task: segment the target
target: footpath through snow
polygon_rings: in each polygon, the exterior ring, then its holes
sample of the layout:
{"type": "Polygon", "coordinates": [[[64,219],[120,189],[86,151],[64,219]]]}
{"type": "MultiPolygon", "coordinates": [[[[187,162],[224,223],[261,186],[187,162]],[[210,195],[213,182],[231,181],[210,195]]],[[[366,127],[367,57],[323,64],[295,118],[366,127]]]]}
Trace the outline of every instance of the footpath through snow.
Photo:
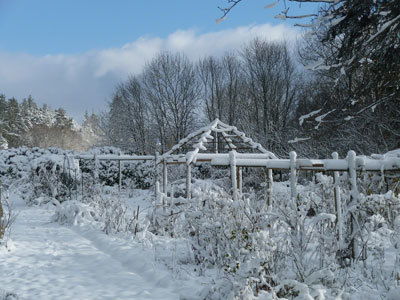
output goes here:
{"type": "Polygon", "coordinates": [[[149,248],[115,237],[111,237],[93,229],[82,227],[66,227],[50,221],[54,212],[44,208],[27,206],[19,202],[15,205],[19,215],[12,229],[12,246],[10,252],[0,250],[0,289],[17,294],[20,299],[38,299],[42,300],[51,299],[81,299],[113,299],[197,299],[188,295],[190,290],[192,294],[196,289],[182,285],[178,287],[177,283],[166,269],[154,261],[154,255],[149,248]]]}

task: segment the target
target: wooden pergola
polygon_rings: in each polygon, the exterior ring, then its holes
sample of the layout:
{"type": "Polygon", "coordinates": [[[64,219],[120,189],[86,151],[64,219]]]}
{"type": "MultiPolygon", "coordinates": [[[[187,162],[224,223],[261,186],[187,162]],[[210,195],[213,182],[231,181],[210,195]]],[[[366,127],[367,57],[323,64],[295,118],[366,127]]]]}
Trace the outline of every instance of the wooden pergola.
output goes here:
{"type": "MultiPolygon", "coordinates": [[[[167,152],[157,158],[157,162],[162,163],[163,167],[162,186],[162,193],[166,195],[168,178],[167,169],[167,165],[186,164],[186,197],[191,198],[191,166],[194,164],[207,162],[214,165],[227,165],[226,163],[218,164],[219,159],[224,160],[228,159],[229,165],[231,165],[231,173],[234,198],[237,198],[237,189],[241,195],[242,189],[242,166],[236,165],[235,160],[236,156],[245,155],[254,159],[278,159],[273,153],[265,149],[261,144],[257,143],[233,126],[227,125],[216,118],[212,123],[198,130],[184,138],[167,152]]],[[[267,173],[267,187],[269,188],[272,184],[272,170],[267,173]]]]}
{"type": "MultiPolygon", "coordinates": [[[[167,165],[186,164],[186,197],[191,198],[191,165],[198,163],[207,162],[214,166],[225,166],[231,168],[232,193],[235,201],[242,192],[242,167],[261,167],[266,169],[266,202],[268,206],[272,205],[272,198],[273,170],[286,170],[290,172],[291,198],[296,199],[297,171],[308,171],[321,172],[332,171],[336,182],[339,176],[339,172],[348,172],[352,189],[356,190],[356,171],[384,172],[389,171],[400,173],[400,149],[385,155],[357,156],[354,151],[349,151],[347,158],[339,159],[337,152],[332,153],[332,159],[298,159],[296,152],[290,152],[290,159],[281,159],[250,138],[233,126],[228,125],[217,119],[210,124],[189,135],[167,152],[156,158],[157,163],[163,163],[162,187],[161,193],[166,197],[168,180],[167,165]]],[[[340,198],[338,187],[335,187],[335,198],[336,206],[340,207],[340,198]]]]}

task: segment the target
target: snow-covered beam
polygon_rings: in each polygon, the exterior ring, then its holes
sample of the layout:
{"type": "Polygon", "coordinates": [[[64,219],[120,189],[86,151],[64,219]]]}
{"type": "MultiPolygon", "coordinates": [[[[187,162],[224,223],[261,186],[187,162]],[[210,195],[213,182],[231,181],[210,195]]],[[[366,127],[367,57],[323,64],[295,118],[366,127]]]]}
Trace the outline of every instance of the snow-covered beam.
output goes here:
{"type": "MultiPolygon", "coordinates": [[[[328,171],[348,171],[348,164],[346,159],[324,159],[320,160],[306,159],[296,159],[296,169],[301,170],[328,171]]],[[[362,157],[356,157],[356,169],[363,171],[372,171],[393,170],[400,171],[400,158],[391,158],[383,160],[378,160],[362,157]]],[[[290,159],[279,159],[249,158],[240,158],[239,155],[236,159],[236,165],[244,167],[265,167],[269,169],[282,170],[290,170],[290,159]]],[[[219,156],[211,159],[211,165],[220,166],[226,166],[230,165],[228,156],[219,156]]]]}
{"type": "MultiPolygon", "coordinates": [[[[193,163],[200,162],[210,162],[214,159],[220,159],[218,158],[230,160],[229,159],[229,154],[227,153],[198,153],[194,155],[193,159],[193,163]]],[[[261,159],[268,159],[273,158],[267,153],[236,153],[236,157],[238,158],[261,159]]],[[[185,153],[180,155],[173,155],[166,157],[168,164],[181,163],[185,163],[187,160],[185,153]]]]}
{"type": "MultiPolygon", "coordinates": [[[[97,155],[97,160],[109,160],[126,161],[130,161],[143,160],[141,161],[148,160],[154,160],[156,156],[148,155],[141,156],[137,155],[97,155]]],[[[75,159],[89,160],[93,160],[94,159],[94,155],[76,155],[72,157],[75,159]]]]}

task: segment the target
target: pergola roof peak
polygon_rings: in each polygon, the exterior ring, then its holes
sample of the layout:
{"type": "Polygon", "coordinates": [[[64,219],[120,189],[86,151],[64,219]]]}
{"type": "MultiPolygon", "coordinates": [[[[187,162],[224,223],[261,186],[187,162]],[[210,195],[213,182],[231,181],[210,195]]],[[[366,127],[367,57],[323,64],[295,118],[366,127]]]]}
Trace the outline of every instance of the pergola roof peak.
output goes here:
{"type": "Polygon", "coordinates": [[[199,153],[222,153],[234,150],[247,153],[252,152],[266,154],[272,158],[276,158],[276,156],[271,152],[267,150],[258,143],[255,142],[234,126],[227,125],[217,118],[207,126],[201,128],[181,140],[167,152],[162,155],[161,159],[166,158],[171,155],[186,154],[186,160],[188,164],[195,160],[196,155],[199,153]]]}

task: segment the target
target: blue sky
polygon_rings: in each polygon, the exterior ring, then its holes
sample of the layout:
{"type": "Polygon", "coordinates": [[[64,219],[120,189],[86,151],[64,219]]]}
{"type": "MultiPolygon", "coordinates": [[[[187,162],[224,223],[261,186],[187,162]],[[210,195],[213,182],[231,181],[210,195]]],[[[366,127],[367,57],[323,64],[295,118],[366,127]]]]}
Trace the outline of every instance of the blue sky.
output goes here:
{"type": "MultiPolygon", "coordinates": [[[[244,0],[230,13],[225,21],[217,24],[214,21],[222,15],[216,6],[227,6],[227,0],[79,0],[0,0],[0,93],[4,93],[8,98],[14,96],[20,99],[31,94],[40,103],[50,104],[52,108],[63,107],[75,118],[80,119],[85,110],[97,112],[104,109],[105,102],[110,99],[114,86],[130,74],[138,73],[146,62],[161,50],[182,51],[194,60],[206,55],[219,55],[225,51],[238,49],[253,36],[260,36],[274,40],[281,39],[295,40],[299,31],[293,26],[293,22],[273,18],[285,7],[283,1],[271,9],[263,9],[274,0],[244,0]]],[[[299,14],[315,12],[316,6],[288,2],[291,14],[299,14]]]]}

